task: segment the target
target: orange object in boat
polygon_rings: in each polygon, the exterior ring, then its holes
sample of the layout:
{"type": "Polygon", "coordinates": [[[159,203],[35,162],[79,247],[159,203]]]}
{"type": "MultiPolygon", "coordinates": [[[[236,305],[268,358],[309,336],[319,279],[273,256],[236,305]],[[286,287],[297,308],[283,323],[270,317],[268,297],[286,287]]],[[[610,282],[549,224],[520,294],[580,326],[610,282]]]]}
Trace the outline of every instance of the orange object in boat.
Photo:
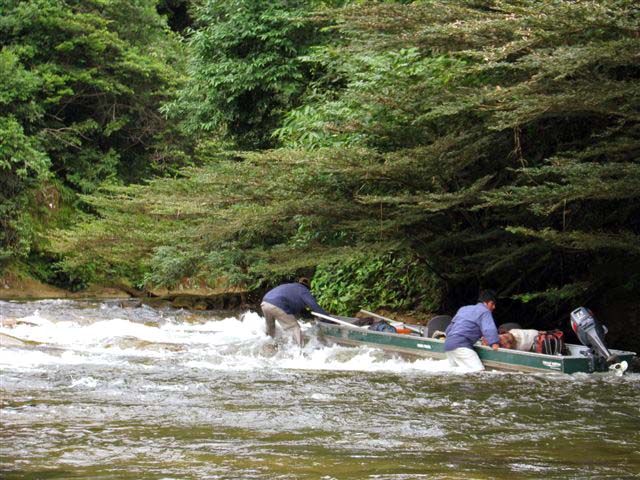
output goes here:
{"type": "Polygon", "coordinates": [[[396,327],[396,333],[403,334],[415,333],[414,332],[414,331],[410,329],[406,328],[402,328],[396,327]]]}

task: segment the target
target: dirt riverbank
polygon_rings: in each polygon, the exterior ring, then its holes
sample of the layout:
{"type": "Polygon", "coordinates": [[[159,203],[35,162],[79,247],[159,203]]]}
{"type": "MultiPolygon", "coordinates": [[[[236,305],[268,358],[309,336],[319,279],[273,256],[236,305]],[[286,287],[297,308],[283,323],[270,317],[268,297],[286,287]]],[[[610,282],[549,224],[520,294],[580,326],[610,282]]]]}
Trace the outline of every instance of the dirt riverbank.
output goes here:
{"type": "Polygon", "coordinates": [[[136,298],[142,302],[155,307],[168,307],[198,310],[219,309],[233,309],[253,306],[247,292],[241,289],[219,287],[213,288],[197,285],[180,285],[175,288],[156,288],[145,290],[139,290],[126,286],[103,286],[97,285],[78,292],[73,292],[43,283],[35,279],[10,273],[6,273],[0,277],[0,300],[21,301],[52,299],[86,299],[99,300],[136,298]]]}
{"type": "Polygon", "coordinates": [[[4,274],[0,279],[0,299],[5,300],[24,300],[57,299],[81,299],[85,298],[104,299],[128,298],[132,295],[121,289],[101,286],[91,287],[81,292],[73,292],[45,284],[35,279],[27,277],[21,277],[14,274],[4,274]]]}

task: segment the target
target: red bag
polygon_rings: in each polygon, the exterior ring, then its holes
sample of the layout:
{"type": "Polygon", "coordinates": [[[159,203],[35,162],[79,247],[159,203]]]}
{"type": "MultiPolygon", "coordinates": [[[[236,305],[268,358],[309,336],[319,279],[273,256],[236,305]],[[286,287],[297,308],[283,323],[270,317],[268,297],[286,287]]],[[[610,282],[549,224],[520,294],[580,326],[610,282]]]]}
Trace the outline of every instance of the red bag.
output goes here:
{"type": "Polygon", "coordinates": [[[534,344],[534,350],[536,353],[540,353],[552,355],[562,355],[565,349],[564,342],[564,333],[560,330],[554,330],[550,331],[540,331],[534,344]]]}

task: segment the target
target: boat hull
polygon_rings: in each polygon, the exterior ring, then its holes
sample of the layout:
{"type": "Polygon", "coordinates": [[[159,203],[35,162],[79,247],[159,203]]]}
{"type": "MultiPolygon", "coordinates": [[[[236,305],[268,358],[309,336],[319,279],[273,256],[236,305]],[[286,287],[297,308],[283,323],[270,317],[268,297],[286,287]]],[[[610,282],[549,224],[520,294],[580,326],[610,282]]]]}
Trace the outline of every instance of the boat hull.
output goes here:
{"type": "MultiPolygon", "coordinates": [[[[560,373],[569,374],[582,372],[589,373],[600,371],[606,371],[607,367],[594,360],[592,356],[584,355],[589,349],[580,345],[567,345],[571,355],[548,355],[501,348],[497,350],[477,344],[474,348],[486,368],[500,370],[526,372],[560,373]]],[[[399,334],[374,331],[359,327],[342,324],[332,324],[322,320],[316,320],[320,338],[326,341],[334,342],[341,345],[378,347],[388,352],[412,358],[422,358],[445,359],[444,341],[411,334],[399,334]]],[[[623,361],[630,362],[636,353],[614,350],[610,351],[615,354],[623,361]]]]}

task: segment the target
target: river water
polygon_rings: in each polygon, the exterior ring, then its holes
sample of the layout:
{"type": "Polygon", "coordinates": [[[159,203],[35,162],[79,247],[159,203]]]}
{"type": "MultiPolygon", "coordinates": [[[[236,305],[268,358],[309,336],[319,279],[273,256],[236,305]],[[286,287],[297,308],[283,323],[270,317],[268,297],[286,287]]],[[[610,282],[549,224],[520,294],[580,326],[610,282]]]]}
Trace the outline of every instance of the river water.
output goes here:
{"type": "Polygon", "coordinates": [[[640,479],[640,373],[618,377],[608,374],[545,375],[490,372],[463,375],[450,369],[445,361],[424,360],[413,362],[389,357],[374,349],[331,346],[320,343],[311,324],[302,324],[308,343],[301,350],[281,340],[274,342],[265,336],[263,319],[256,312],[192,312],[127,306],[116,302],[82,302],[57,300],[21,303],[0,301],[0,319],[18,321],[14,327],[1,327],[0,332],[29,342],[18,346],[5,337],[0,341],[1,395],[0,478],[5,479],[464,479],[640,479]]]}

